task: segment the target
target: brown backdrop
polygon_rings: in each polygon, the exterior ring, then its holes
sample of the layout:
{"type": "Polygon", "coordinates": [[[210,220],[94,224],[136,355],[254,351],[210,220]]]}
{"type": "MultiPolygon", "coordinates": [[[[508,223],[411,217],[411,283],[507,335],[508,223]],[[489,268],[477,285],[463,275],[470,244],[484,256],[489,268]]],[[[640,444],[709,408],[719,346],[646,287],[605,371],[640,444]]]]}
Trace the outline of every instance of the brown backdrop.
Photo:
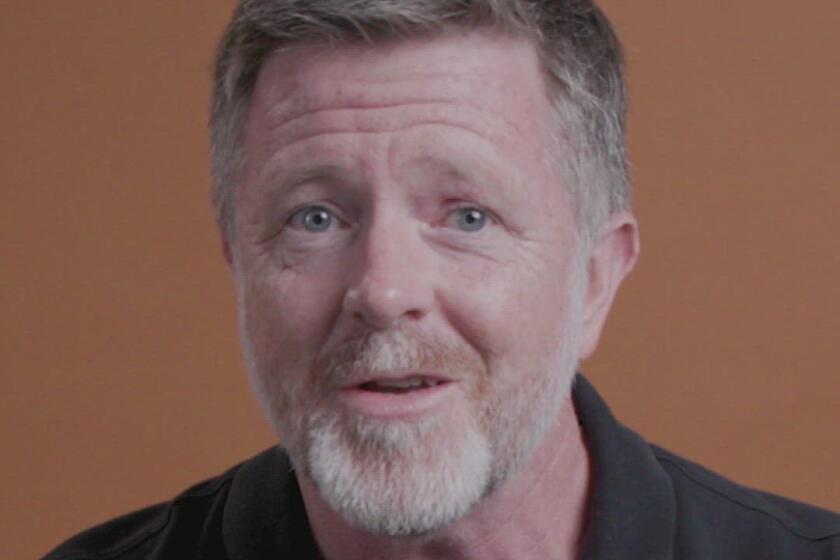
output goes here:
{"type": "MultiPolygon", "coordinates": [[[[232,6],[232,0],[54,1],[3,0],[0,10],[0,58],[2,62],[0,160],[0,325],[2,442],[0,536],[4,558],[32,558],[85,526],[132,508],[163,499],[272,443],[250,395],[238,354],[230,281],[220,255],[207,201],[205,121],[210,53],[232,6]]],[[[814,0],[798,13],[789,1],[604,0],[604,5],[626,43],[633,100],[630,134],[637,208],[643,232],[643,259],[621,293],[598,355],[585,368],[622,418],[651,439],[752,485],[840,510],[840,469],[838,373],[840,318],[840,261],[838,257],[840,57],[840,11],[835,0],[814,0]]]]}

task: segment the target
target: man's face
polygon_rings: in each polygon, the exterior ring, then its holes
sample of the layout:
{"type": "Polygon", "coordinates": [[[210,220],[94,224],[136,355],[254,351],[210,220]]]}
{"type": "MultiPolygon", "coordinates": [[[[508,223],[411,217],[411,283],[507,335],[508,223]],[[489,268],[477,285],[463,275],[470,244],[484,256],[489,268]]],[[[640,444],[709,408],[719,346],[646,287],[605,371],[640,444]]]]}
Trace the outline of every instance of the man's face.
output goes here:
{"type": "Polygon", "coordinates": [[[236,237],[231,243],[244,348],[254,389],[297,470],[313,481],[328,504],[355,526],[386,534],[417,534],[455,521],[514,472],[541,438],[566,399],[579,352],[582,276],[571,204],[551,162],[551,112],[536,54],[531,44],[484,32],[366,46],[304,46],[273,55],[262,67],[245,132],[247,161],[236,203],[236,237]]]}

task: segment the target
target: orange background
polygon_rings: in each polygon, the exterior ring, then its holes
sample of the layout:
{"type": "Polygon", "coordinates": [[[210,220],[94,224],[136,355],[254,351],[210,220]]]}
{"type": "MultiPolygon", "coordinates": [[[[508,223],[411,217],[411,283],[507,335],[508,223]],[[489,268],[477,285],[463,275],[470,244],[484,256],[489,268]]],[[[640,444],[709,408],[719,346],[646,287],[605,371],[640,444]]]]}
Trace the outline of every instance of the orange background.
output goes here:
{"type": "MultiPolygon", "coordinates": [[[[211,52],[233,5],[232,0],[54,1],[3,0],[0,10],[0,124],[0,347],[2,436],[0,538],[2,558],[33,558],[84,527],[119,513],[166,498],[269,445],[273,441],[251,397],[239,357],[231,284],[221,257],[207,199],[205,120],[211,52]]],[[[650,438],[742,482],[840,510],[840,397],[838,393],[840,314],[840,258],[838,252],[840,110],[840,11],[835,0],[815,0],[799,10],[787,1],[604,0],[603,4],[626,44],[632,99],[629,140],[643,244],[641,263],[621,292],[598,355],[584,368],[621,418],[650,438]]]]}

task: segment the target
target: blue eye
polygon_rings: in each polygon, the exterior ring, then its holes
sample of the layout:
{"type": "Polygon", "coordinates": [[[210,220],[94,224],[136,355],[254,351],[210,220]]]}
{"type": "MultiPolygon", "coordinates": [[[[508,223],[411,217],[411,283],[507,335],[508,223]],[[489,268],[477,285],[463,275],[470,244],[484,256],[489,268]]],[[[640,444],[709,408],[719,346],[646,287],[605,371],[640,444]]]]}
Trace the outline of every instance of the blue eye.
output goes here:
{"type": "Polygon", "coordinates": [[[454,226],[463,231],[468,232],[473,232],[481,230],[486,226],[488,219],[487,213],[479,209],[472,207],[465,207],[455,210],[452,216],[454,219],[454,226]]]}
{"type": "Polygon", "coordinates": [[[333,213],[323,206],[311,206],[300,210],[294,213],[291,218],[290,222],[292,226],[304,229],[309,232],[318,233],[328,231],[332,226],[335,219],[333,213]]]}

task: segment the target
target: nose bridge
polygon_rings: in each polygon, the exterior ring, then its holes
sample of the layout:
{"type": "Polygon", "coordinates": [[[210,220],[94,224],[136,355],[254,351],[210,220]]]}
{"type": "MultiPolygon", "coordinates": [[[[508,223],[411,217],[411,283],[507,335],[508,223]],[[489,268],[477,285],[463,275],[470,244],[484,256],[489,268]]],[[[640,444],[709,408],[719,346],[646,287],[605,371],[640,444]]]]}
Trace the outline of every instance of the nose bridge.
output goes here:
{"type": "Polygon", "coordinates": [[[384,328],[399,320],[423,318],[433,301],[432,271],[427,249],[413,220],[397,212],[378,209],[361,233],[358,242],[355,267],[345,297],[345,309],[355,318],[377,328],[384,328]]]}

